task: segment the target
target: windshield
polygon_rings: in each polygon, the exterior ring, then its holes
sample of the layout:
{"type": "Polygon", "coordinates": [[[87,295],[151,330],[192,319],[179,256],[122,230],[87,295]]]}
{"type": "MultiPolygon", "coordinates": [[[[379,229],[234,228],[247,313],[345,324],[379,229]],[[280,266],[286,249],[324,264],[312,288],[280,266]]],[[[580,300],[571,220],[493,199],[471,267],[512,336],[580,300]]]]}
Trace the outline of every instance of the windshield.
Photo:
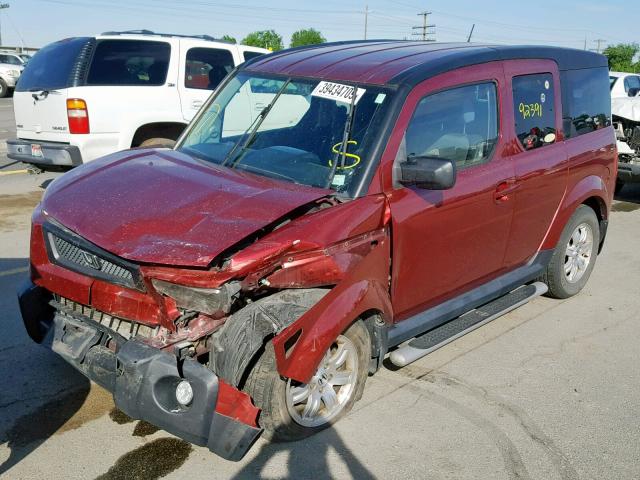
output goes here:
{"type": "Polygon", "coordinates": [[[354,187],[370,161],[371,151],[390,101],[391,91],[382,87],[364,85],[358,86],[357,93],[353,98],[354,86],[318,80],[257,76],[245,72],[234,76],[206,106],[177,149],[206,161],[282,180],[315,187],[330,188],[349,195],[350,188],[354,187]]]}

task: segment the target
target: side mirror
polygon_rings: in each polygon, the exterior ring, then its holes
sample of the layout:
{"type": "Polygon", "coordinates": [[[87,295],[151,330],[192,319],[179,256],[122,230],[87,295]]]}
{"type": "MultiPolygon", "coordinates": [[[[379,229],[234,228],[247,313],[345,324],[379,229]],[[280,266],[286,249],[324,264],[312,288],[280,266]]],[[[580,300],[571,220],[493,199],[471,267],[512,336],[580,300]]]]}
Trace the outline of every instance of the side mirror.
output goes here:
{"type": "Polygon", "coordinates": [[[638,88],[632,87],[634,88],[629,88],[628,92],[628,96],[630,97],[634,97],[638,95],[639,92],[640,94],[640,88],[638,88]]]}
{"type": "Polygon", "coordinates": [[[445,158],[424,156],[416,156],[410,155],[405,162],[400,163],[400,177],[399,182],[404,185],[415,185],[419,188],[434,190],[445,190],[453,187],[456,180],[456,166],[454,161],[445,158]]]}

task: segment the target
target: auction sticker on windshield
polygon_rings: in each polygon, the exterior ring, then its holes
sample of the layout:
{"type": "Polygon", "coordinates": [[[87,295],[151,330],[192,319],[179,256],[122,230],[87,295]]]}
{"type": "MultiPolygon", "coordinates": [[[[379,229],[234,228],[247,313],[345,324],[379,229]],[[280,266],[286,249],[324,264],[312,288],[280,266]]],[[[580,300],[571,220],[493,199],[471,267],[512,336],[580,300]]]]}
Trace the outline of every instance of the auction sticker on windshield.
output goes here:
{"type": "MultiPolygon", "coordinates": [[[[354,86],[347,85],[324,81],[321,81],[314,89],[311,94],[313,96],[329,99],[346,103],[351,103],[355,88],[354,86]]],[[[367,89],[358,88],[354,102],[356,105],[367,89]]]]}

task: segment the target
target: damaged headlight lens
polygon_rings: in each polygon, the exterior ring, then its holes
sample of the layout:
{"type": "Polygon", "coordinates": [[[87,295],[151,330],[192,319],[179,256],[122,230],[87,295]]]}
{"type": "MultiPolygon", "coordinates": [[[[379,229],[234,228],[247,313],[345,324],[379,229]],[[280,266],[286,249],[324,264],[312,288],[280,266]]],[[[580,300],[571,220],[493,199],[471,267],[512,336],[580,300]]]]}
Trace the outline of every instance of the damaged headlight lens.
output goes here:
{"type": "Polygon", "coordinates": [[[184,286],[161,280],[153,279],[152,283],[155,289],[160,293],[170,297],[175,300],[178,307],[196,311],[211,315],[218,313],[228,313],[235,297],[235,295],[240,291],[239,282],[229,283],[217,288],[197,288],[184,286]]]}

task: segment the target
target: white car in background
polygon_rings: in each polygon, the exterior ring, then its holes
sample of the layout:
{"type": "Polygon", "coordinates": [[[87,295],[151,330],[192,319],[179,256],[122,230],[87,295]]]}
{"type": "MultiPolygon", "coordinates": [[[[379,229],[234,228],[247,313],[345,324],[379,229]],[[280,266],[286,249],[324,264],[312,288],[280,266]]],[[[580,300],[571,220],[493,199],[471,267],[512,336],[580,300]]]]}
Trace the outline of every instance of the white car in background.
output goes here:
{"type": "Polygon", "coordinates": [[[609,72],[610,80],[611,98],[625,98],[637,96],[640,91],[640,75],[631,73],[619,72],[609,72]]]}
{"type": "Polygon", "coordinates": [[[15,88],[18,80],[24,67],[12,65],[0,64],[0,98],[3,98],[10,94],[15,88]]]}
{"type": "Polygon", "coordinates": [[[17,138],[7,140],[8,158],[36,165],[57,165],[74,166],[120,150],[139,146],[172,145],[212,92],[236,66],[252,58],[268,53],[265,49],[233,44],[204,36],[185,36],[141,31],[109,32],[92,37],[75,37],[49,44],[36,53],[25,68],[14,95],[14,104],[17,138]]]}

